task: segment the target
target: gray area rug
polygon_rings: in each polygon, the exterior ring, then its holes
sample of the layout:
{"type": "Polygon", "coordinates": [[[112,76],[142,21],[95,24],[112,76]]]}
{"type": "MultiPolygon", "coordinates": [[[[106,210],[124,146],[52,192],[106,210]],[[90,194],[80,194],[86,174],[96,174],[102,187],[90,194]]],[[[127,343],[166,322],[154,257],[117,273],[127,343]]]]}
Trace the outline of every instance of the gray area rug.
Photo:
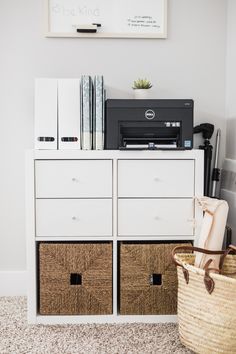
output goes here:
{"type": "Polygon", "coordinates": [[[149,354],[160,353],[164,354],[177,353],[192,353],[183,347],[178,338],[178,330],[176,324],[144,324],[94,325],[56,325],[52,326],[38,325],[28,325],[26,317],[27,313],[26,304],[26,298],[22,297],[0,297],[0,354],[7,354],[76,354],[149,354]]]}

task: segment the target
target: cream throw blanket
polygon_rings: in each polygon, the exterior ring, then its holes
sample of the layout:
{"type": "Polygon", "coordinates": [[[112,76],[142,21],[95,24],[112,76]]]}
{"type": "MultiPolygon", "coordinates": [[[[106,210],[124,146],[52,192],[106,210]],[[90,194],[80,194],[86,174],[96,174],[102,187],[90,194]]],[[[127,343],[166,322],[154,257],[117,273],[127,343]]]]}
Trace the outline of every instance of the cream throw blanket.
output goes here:
{"type": "MultiPolygon", "coordinates": [[[[200,197],[202,198],[197,198],[197,202],[205,213],[204,214],[201,231],[197,244],[195,246],[211,250],[221,250],[222,248],[229,207],[227,201],[206,197],[200,197]]],[[[220,256],[216,255],[209,255],[201,254],[197,252],[195,260],[195,266],[200,268],[204,268],[204,266],[209,259],[213,259],[210,265],[211,268],[219,268],[219,264],[220,256]]]]}

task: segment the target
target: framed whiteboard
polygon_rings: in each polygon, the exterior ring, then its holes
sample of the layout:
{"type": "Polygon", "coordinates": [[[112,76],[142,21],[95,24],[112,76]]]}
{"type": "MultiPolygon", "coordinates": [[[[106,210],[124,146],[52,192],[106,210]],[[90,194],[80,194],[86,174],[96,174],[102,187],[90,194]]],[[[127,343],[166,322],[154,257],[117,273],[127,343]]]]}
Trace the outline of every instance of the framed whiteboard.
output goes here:
{"type": "Polygon", "coordinates": [[[116,38],[167,38],[167,0],[45,0],[45,37],[67,37],[116,38]],[[94,23],[102,24],[96,33],[78,33],[77,28],[82,25],[90,25],[94,23]]]}

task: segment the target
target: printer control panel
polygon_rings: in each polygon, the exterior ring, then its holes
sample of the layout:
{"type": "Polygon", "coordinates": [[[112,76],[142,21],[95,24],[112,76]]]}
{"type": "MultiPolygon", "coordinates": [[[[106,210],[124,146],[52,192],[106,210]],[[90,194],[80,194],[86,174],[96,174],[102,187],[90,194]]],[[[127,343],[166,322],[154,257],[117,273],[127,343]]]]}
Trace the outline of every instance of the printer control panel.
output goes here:
{"type": "Polygon", "coordinates": [[[166,122],[164,123],[166,127],[180,127],[181,125],[181,123],[179,122],[166,122]]]}

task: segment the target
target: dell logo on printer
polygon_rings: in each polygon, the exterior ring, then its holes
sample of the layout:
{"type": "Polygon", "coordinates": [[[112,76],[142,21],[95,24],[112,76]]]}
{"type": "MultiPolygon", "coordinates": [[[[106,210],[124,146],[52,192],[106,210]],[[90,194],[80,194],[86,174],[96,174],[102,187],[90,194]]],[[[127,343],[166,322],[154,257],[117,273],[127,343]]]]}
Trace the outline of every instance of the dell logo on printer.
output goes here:
{"type": "Polygon", "coordinates": [[[155,112],[153,110],[149,109],[145,111],[145,118],[149,120],[151,120],[155,118],[155,112]]]}

